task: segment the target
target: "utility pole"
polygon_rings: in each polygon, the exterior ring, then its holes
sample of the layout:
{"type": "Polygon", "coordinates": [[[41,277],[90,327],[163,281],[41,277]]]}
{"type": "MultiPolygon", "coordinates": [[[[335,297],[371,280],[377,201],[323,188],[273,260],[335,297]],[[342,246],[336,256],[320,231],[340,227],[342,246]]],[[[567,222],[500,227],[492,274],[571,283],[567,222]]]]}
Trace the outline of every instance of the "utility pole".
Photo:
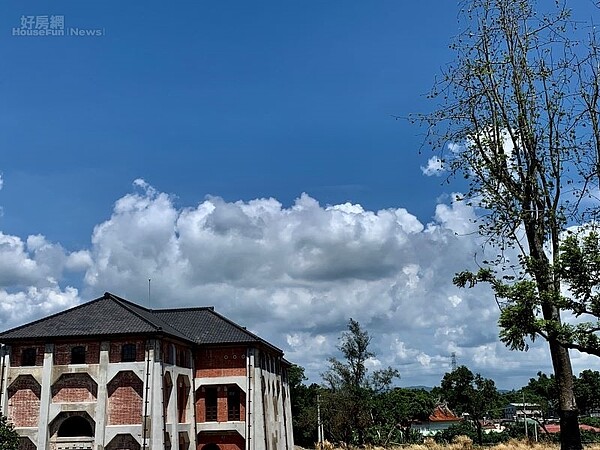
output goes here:
{"type": "Polygon", "coordinates": [[[318,436],[318,443],[320,444],[322,443],[324,439],[323,432],[323,425],[321,420],[320,403],[320,396],[321,395],[317,394],[317,406],[318,436]]]}
{"type": "Polygon", "coordinates": [[[525,406],[525,399],[524,390],[522,393],[522,398],[523,402],[522,404],[523,414],[525,426],[525,431],[526,439],[528,439],[528,431],[527,416],[525,406]]]}

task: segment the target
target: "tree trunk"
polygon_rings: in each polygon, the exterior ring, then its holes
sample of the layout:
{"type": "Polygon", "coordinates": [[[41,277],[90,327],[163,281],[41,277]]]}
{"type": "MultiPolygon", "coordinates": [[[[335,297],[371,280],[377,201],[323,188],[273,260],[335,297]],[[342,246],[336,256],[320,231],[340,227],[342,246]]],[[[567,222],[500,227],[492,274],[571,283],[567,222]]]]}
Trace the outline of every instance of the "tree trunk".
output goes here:
{"type": "MultiPolygon", "coordinates": [[[[568,349],[561,345],[556,336],[556,332],[551,328],[546,331],[555,376],[559,394],[559,406],[561,450],[583,450],[578,422],[578,412],[573,389],[573,372],[568,349]]],[[[557,325],[561,325],[561,313],[556,303],[560,295],[560,280],[554,275],[550,262],[544,251],[544,243],[543,224],[525,220],[525,227],[531,256],[535,262],[534,274],[541,302],[542,315],[545,320],[557,325]]],[[[554,222],[551,227],[554,258],[558,252],[558,232],[559,228],[554,222]]]]}
{"type": "Polygon", "coordinates": [[[553,365],[559,393],[560,440],[561,442],[561,450],[582,450],[581,438],[578,421],[578,412],[573,391],[573,374],[568,350],[553,340],[549,342],[553,365]]]}

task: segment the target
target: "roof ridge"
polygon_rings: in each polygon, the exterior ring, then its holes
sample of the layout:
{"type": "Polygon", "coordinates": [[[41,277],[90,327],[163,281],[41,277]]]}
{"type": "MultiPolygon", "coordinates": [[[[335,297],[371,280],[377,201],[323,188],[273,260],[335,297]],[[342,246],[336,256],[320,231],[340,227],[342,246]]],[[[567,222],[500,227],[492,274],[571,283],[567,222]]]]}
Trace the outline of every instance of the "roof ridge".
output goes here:
{"type": "Polygon", "coordinates": [[[156,329],[156,331],[161,331],[177,338],[187,340],[194,343],[194,339],[161,317],[156,312],[160,310],[155,310],[144,307],[114,294],[107,292],[104,294],[111,297],[124,308],[146,323],[147,323],[156,329]],[[140,310],[147,314],[151,317],[148,318],[138,312],[136,309],[140,310]]]}
{"type": "Polygon", "coordinates": [[[154,327],[158,331],[162,331],[162,327],[151,321],[136,311],[132,307],[140,308],[153,315],[152,310],[148,309],[109,292],[105,292],[104,296],[111,299],[143,321],[154,327]]]}
{"type": "Polygon", "coordinates": [[[185,311],[191,311],[189,310],[198,311],[206,310],[210,311],[214,311],[214,306],[204,306],[200,307],[185,307],[167,308],[163,308],[153,309],[149,311],[155,312],[162,313],[160,312],[185,311]]]}
{"type": "Polygon", "coordinates": [[[0,337],[1,336],[7,333],[17,331],[29,326],[34,325],[47,320],[53,318],[60,316],[73,311],[84,307],[90,304],[106,299],[106,292],[104,295],[95,299],[85,302],[79,304],[73,307],[65,309],[56,313],[41,318],[4,331],[0,333],[0,337]]]}

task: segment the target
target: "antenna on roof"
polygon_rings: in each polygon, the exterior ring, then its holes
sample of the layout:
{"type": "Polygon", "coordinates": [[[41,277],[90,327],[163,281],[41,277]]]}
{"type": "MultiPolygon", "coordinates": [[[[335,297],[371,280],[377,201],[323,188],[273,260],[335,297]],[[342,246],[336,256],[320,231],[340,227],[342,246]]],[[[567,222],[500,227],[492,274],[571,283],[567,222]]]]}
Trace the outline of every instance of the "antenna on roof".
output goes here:
{"type": "Polygon", "coordinates": [[[152,307],[151,306],[151,280],[149,277],[148,282],[148,308],[152,307]]]}

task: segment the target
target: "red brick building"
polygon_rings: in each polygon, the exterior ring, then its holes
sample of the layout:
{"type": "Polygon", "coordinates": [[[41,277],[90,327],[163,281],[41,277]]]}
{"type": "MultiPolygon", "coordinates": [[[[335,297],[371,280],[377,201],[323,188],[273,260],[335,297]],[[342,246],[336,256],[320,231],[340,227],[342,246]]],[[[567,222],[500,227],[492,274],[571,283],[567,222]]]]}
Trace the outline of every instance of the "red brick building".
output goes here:
{"type": "Polygon", "coordinates": [[[0,411],[10,419],[21,437],[21,449],[160,450],[284,450],[293,449],[291,410],[286,372],[288,365],[281,350],[215,312],[212,308],[148,309],[106,292],[101,298],[0,334],[0,411]]]}

